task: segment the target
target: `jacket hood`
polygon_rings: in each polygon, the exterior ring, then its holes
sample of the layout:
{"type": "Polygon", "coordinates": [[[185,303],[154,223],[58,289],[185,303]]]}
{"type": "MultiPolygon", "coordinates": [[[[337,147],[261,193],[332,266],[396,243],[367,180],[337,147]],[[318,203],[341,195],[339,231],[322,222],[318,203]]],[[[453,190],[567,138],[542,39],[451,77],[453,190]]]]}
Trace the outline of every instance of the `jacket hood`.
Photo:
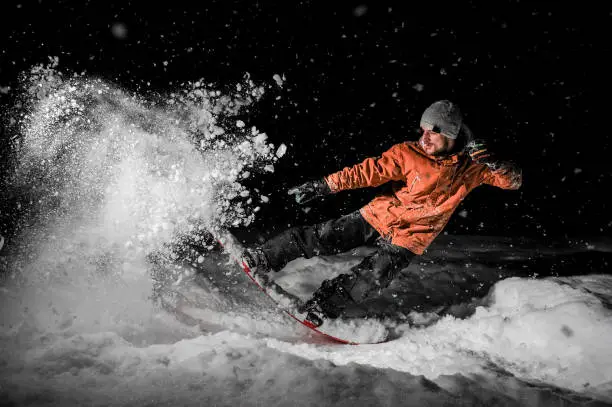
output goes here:
{"type": "Polygon", "coordinates": [[[462,127],[459,136],[457,140],[458,141],[462,143],[461,150],[465,151],[470,142],[474,140],[474,136],[470,128],[464,123],[463,122],[462,127]]]}

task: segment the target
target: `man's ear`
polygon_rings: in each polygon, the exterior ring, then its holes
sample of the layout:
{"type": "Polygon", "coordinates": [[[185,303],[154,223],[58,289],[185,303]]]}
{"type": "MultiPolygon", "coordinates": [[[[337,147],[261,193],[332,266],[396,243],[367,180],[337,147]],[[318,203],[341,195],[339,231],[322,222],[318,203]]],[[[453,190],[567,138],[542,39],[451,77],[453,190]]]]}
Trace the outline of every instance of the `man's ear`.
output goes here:
{"type": "Polygon", "coordinates": [[[447,138],[448,142],[448,153],[451,154],[458,152],[458,146],[461,144],[459,143],[458,143],[457,139],[453,139],[447,138]]]}

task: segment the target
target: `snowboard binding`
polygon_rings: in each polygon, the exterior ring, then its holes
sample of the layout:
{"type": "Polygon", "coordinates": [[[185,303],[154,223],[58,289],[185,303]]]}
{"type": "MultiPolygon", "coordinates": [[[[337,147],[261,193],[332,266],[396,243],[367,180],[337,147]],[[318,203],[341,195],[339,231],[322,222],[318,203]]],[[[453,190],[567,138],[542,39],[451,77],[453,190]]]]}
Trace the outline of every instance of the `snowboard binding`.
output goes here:
{"type": "Polygon", "coordinates": [[[356,276],[346,274],[342,274],[333,279],[324,281],[319,289],[314,293],[312,298],[298,308],[299,312],[307,314],[306,319],[312,323],[317,327],[323,324],[326,319],[335,319],[341,316],[347,305],[355,303],[345,286],[350,285],[356,276]]]}
{"type": "Polygon", "coordinates": [[[246,265],[253,275],[258,277],[267,282],[268,280],[267,275],[271,269],[268,260],[263,251],[259,249],[255,249],[247,248],[240,253],[240,261],[245,265],[246,265]]]}

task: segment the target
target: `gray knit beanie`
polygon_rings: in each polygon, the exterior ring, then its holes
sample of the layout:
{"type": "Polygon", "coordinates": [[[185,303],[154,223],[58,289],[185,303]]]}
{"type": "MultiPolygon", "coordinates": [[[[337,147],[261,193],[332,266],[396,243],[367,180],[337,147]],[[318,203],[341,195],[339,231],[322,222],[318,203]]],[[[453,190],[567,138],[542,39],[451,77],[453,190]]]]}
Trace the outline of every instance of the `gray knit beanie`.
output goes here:
{"type": "Polygon", "coordinates": [[[447,100],[443,100],[432,103],[424,112],[421,118],[420,125],[424,130],[431,130],[441,134],[450,139],[457,139],[461,129],[463,120],[462,115],[457,105],[447,100]]]}

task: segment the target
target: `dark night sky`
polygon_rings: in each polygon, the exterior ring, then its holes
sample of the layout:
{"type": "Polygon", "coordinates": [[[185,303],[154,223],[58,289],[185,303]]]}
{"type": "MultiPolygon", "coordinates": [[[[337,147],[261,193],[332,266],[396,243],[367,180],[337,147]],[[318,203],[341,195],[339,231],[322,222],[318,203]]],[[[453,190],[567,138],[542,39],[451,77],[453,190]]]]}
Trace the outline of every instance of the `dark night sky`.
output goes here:
{"type": "MultiPolygon", "coordinates": [[[[253,79],[270,82],[273,74],[285,74],[287,81],[284,89],[267,97],[251,111],[247,121],[266,132],[274,144],[288,143],[289,153],[276,167],[276,173],[256,180],[260,188],[272,198],[272,204],[265,208],[254,228],[270,232],[291,222],[310,223],[356,208],[373,196],[371,190],[344,193],[325,199],[306,214],[285,195],[286,188],[381,153],[394,143],[417,138],[418,120],[423,109],[436,99],[449,98],[460,104],[476,136],[487,138],[500,156],[512,158],[524,168],[524,185],[520,192],[507,192],[488,187],[479,188],[462,203],[468,217],[455,216],[447,227],[450,233],[517,235],[543,237],[610,235],[612,220],[605,195],[612,185],[608,162],[610,153],[609,128],[596,105],[603,99],[610,80],[602,61],[610,54],[608,26],[612,23],[612,11],[581,3],[579,9],[550,2],[497,1],[493,2],[423,2],[233,1],[164,2],[155,6],[153,2],[59,1],[2,2],[1,9],[0,87],[14,86],[17,73],[52,56],[60,57],[60,68],[101,76],[134,91],[150,81],[150,89],[170,91],[184,82],[201,78],[222,84],[237,81],[248,71],[253,79]],[[126,27],[125,38],[114,36],[112,27],[126,27]]],[[[10,90],[0,98],[2,106],[9,106],[15,95],[10,90]]]]}

